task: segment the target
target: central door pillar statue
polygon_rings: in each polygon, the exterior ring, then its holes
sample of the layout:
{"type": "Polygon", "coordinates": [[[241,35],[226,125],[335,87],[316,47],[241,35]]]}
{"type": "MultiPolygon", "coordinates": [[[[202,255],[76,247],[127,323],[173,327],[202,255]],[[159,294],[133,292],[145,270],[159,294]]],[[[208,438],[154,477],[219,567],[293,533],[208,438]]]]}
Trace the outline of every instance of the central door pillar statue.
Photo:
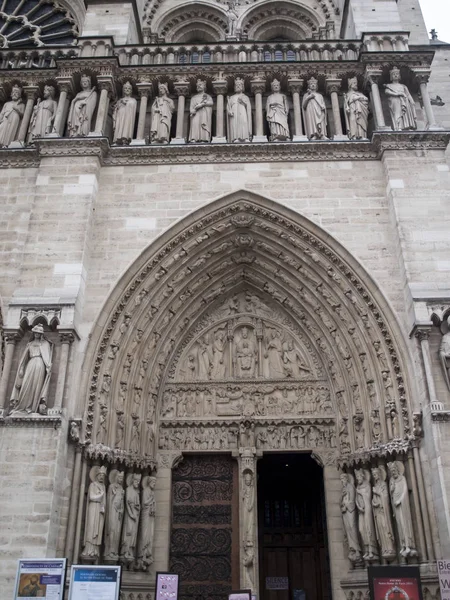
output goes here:
{"type": "MultiPolygon", "coordinates": [[[[257,459],[262,455],[262,451],[257,451],[254,446],[241,446],[242,442],[247,443],[251,435],[243,435],[241,427],[240,446],[238,451],[239,473],[239,516],[240,530],[239,534],[240,544],[240,583],[242,589],[251,589],[253,594],[259,597],[259,573],[258,562],[259,558],[258,547],[257,516],[257,476],[256,467],[257,459]]],[[[249,429],[254,424],[246,422],[244,426],[249,429]]]]}

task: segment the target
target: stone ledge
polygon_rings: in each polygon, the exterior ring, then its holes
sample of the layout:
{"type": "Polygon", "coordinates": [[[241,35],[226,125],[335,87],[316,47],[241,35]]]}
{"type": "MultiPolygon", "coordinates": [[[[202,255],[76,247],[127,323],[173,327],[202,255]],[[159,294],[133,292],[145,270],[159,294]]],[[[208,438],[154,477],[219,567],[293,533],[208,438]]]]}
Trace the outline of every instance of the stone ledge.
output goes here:
{"type": "Polygon", "coordinates": [[[0,413],[0,426],[19,427],[52,427],[56,428],[61,426],[62,420],[62,416],[58,414],[38,415],[34,414],[30,415],[5,416],[0,413]]]}
{"type": "Polygon", "coordinates": [[[74,138],[44,138],[37,141],[35,148],[15,149],[0,149],[0,168],[12,168],[39,167],[41,157],[52,157],[89,156],[98,157],[102,165],[109,166],[140,165],[217,163],[258,162],[288,162],[334,160],[379,160],[387,150],[403,150],[407,151],[439,149],[445,150],[450,140],[450,130],[442,131],[400,132],[375,132],[370,141],[311,141],[270,143],[200,144],[173,145],[111,146],[108,139],[104,137],[74,138]]]}
{"type": "Polygon", "coordinates": [[[450,410],[441,410],[439,411],[433,411],[430,413],[432,422],[436,422],[440,423],[445,422],[450,422],[450,410]]]}

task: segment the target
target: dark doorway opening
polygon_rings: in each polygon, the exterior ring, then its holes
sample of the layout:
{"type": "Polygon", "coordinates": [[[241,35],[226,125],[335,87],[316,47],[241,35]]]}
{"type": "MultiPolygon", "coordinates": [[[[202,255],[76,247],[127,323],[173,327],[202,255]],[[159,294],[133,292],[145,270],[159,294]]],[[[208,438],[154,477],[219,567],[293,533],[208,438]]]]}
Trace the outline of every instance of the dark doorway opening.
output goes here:
{"type": "Polygon", "coordinates": [[[285,454],[266,454],[258,463],[258,521],[259,543],[260,600],[330,600],[331,596],[324,489],[322,468],[307,453],[285,454]]]}

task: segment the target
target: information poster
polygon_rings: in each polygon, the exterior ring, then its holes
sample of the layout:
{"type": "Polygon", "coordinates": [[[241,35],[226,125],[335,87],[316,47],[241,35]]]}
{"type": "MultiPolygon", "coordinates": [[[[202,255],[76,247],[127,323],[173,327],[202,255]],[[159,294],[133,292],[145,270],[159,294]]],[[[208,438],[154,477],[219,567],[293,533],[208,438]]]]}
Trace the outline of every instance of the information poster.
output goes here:
{"type": "Polygon", "coordinates": [[[371,600],[422,600],[420,576],[419,567],[386,566],[386,567],[368,567],[369,584],[371,595],[371,600]]]}
{"type": "Polygon", "coordinates": [[[18,599],[25,600],[36,598],[40,598],[48,600],[62,600],[64,593],[65,574],[66,566],[66,559],[20,559],[18,563],[14,600],[18,599]]]}
{"type": "Polygon", "coordinates": [[[73,565],[71,569],[71,573],[69,593],[69,600],[118,600],[120,592],[121,566],[99,566],[73,565]]]}
{"type": "Polygon", "coordinates": [[[250,589],[245,589],[247,590],[242,590],[232,591],[228,596],[228,600],[252,600],[253,597],[250,589]]]}
{"type": "Polygon", "coordinates": [[[450,600],[450,560],[438,560],[437,564],[439,579],[441,598],[441,600],[450,600]]]}
{"type": "Polygon", "coordinates": [[[179,584],[179,578],[178,574],[169,573],[161,572],[157,572],[156,575],[155,596],[155,600],[177,600],[178,596],[179,584]]]}

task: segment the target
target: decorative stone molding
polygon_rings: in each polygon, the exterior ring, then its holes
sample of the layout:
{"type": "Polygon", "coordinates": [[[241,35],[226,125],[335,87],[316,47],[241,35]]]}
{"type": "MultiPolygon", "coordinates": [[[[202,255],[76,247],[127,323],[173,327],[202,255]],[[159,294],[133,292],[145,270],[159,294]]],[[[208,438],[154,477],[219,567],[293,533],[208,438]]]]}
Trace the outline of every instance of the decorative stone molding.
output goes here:
{"type": "Polygon", "coordinates": [[[49,414],[45,415],[31,414],[33,415],[7,416],[0,416],[0,425],[11,427],[52,427],[56,428],[61,426],[62,418],[58,415],[53,415],[49,414]]]}
{"type": "Polygon", "coordinates": [[[183,454],[178,451],[161,451],[157,456],[157,462],[158,468],[175,469],[183,459],[183,454]]]}

